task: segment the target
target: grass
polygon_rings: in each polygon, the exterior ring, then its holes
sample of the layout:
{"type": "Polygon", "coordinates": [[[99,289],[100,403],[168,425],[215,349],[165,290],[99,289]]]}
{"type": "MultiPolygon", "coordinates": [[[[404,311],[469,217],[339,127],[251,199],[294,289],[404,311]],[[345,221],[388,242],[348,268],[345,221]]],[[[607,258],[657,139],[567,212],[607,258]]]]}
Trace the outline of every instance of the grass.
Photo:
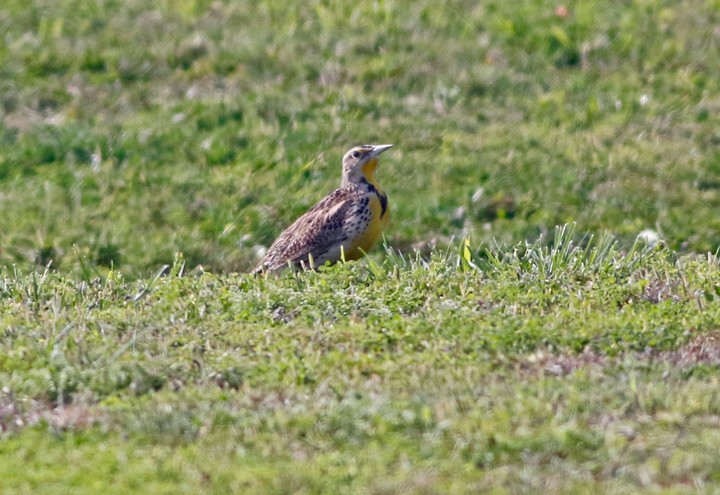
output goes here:
{"type": "Polygon", "coordinates": [[[389,244],[404,251],[446,244],[452,236],[469,237],[475,245],[497,241],[507,245],[551,235],[555,225],[575,221],[581,231],[611,231],[628,245],[642,229],[655,229],[675,251],[716,251],[720,245],[717,133],[718,71],[717,9],[713,2],[623,4],[615,2],[578,2],[557,13],[554,3],[454,2],[443,7],[430,2],[386,2],[348,6],[333,1],[294,6],[274,3],[177,1],[148,6],[141,2],[5,2],[0,17],[3,28],[0,154],[3,217],[0,261],[8,266],[52,263],[59,271],[80,274],[83,264],[104,271],[111,265],[132,277],[148,276],[182,251],[190,267],[200,264],[216,272],[243,271],[256,261],[254,246],[267,245],[286,224],[338,184],[340,156],[357,142],[391,142],[397,145],[382,163],[381,179],[392,200],[393,227],[388,231],[389,244]]]}
{"type": "Polygon", "coordinates": [[[680,492],[713,487],[720,476],[715,448],[720,399],[716,391],[720,351],[718,344],[718,260],[712,256],[678,259],[664,248],[619,253],[610,237],[584,248],[574,244],[570,228],[551,246],[521,244],[501,257],[489,253],[486,258],[450,252],[427,261],[390,252],[383,263],[339,265],[316,272],[257,279],[247,275],[181,274],[182,260],[153,282],[126,281],[117,271],[90,284],[53,273],[3,278],[0,424],[5,432],[0,443],[0,478],[12,493],[46,493],[64,487],[79,493],[94,493],[111,486],[121,492],[310,493],[469,492],[477,490],[607,492],[647,490],[680,492]]]}
{"type": "Polygon", "coordinates": [[[249,2],[170,0],[159,2],[7,0],[0,7],[0,402],[0,493],[140,493],[563,493],[713,493],[719,485],[718,440],[719,288],[720,204],[719,104],[720,10],[717,1],[456,2],[249,2]],[[339,183],[339,159],[349,146],[365,142],[395,143],[381,164],[380,180],[389,194],[392,219],[384,246],[366,260],[311,272],[256,279],[243,274],[283,227],[339,183]],[[642,232],[661,241],[649,246],[634,240],[642,232]]]}

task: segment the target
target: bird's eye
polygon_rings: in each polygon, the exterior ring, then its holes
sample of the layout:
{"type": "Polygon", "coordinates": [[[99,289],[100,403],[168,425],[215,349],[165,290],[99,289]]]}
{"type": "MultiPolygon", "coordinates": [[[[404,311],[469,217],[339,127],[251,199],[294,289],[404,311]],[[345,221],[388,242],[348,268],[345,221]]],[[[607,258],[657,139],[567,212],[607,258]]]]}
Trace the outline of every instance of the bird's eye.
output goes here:
{"type": "Polygon", "coordinates": [[[359,151],[353,151],[353,153],[351,155],[352,158],[356,159],[360,157],[360,155],[359,151]]]}

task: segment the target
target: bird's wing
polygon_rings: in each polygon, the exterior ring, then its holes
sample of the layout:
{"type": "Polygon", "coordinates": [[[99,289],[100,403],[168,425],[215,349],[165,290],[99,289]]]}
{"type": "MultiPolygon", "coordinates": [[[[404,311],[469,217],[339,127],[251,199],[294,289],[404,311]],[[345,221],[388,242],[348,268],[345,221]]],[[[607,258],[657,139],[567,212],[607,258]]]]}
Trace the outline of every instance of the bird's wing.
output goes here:
{"type": "Polygon", "coordinates": [[[271,246],[263,259],[253,271],[257,273],[266,270],[272,271],[286,267],[289,262],[297,266],[302,262],[307,263],[310,254],[316,260],[339,242],[343,242],[345,221],[356,206],[356,199],[352,193],[345,189],[338,189],[315,205],[306,213],[299,218],[282,233],[271,246]]]}

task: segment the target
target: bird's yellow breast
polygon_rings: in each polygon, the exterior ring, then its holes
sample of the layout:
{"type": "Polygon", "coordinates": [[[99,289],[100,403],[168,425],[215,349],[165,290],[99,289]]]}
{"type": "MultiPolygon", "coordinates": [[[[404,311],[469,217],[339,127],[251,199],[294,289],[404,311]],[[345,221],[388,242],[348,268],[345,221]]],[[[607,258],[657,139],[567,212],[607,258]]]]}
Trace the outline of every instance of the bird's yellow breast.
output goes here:
{"type": "Polygon", "coordinates": [[[387,225],[389,221],[389,210],[386,204],[386,208],[383,214],[382,202],[377,194],[372,194],[369,198],[368,208],[370,211],[370,218],[365,229],[356,237],[352,239],[350,245],[345,254],[346,260],[355,260],[364,256],[380,238],[383,230],[387,225]]]}

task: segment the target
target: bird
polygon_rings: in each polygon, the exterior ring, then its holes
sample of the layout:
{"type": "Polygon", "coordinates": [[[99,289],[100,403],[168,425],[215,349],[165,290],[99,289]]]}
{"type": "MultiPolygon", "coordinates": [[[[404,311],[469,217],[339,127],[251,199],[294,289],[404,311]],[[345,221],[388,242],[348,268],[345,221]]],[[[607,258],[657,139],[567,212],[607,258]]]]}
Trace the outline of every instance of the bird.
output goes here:
{"type": "Polygon", "coordinates": [[[328,263],[359,259],[367,253],[378,240],[389,221],[389,207],[387,195],[382,189],[376,177],[379,155],[391,148],[392,144],[373,145],[367,144],[353,147],[342,158],[342,179],[339,187],[317,203],[280,234],[251,273],[255,274],[278,271],[288,267],[299,269],[313,269],[328,263]]]}

